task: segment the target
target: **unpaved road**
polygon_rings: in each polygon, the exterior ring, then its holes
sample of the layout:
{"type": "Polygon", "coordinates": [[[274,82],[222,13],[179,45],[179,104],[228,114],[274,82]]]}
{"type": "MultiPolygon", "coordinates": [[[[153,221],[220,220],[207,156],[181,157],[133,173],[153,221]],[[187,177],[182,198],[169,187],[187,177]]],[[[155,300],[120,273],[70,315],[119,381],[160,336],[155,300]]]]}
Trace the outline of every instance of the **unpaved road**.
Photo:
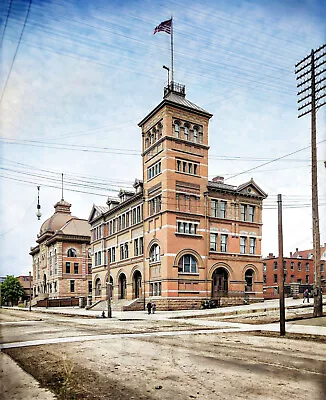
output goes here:
{"type": "Polygon", "coordinates": [[[286,398],[305,399],[326,399],[326,342],[263,336],[252,333],[211,333],[182,335],[178,334],[178,329],[183,330],[189,328],[183,320],[181,328],[178,321],[115,321],[88,319],[67,318],[50,315],[40,321],[40,314],[14,312],[6,309],[2,327],[3,343],[26,340],[113,333],[117,333],[117,337],[95,341],[55,344],[9,349],[5,351],[44,386],[51,389],[59,399],[163,399],[179,400],[188,399],[282,399],[286,398]],[[174,330],[176,335],[167,337],[152,336],[120,337],[118,333],[129,332],[149,332],[174,330]]]}

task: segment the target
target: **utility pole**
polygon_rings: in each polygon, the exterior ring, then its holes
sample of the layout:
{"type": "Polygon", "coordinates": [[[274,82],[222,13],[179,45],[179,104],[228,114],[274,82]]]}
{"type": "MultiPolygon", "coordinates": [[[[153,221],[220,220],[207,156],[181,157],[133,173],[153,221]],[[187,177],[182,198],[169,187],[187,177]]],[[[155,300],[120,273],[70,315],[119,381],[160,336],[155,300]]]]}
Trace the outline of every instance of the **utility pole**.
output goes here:
{"type": "Polygon", "coordinates": [[[284,271],[283,248],[283,240],[282,217],[282,195],[278,194],[278,238],[279,258],[278,256],[280,266],[279,283],[279,296],[280,318],[280,336],[285,336],[285,309],[284,286],[284,271]]]}
{"type": "Polygon", "coordinates": [[[325,67],[323,67],[326,63],[326,43],[316,50],[311,50],[311,53],[295,65],[295,72],[297,75],[296,79],[298,80],[297,88],[304,87],[296,94],[299,96],[304,95],[298,99],[298,110],[302,111],[299,118],[307,114],[311,113],[311,134],[312,190],[312,219],[313,241],[314,271],[314,309],[313,316],[318,317],[323,315],[320,265],[320,240],[319,221],[318,198],[317,173],[316,127],[316,110],[326,104],[326,101],[318,102],[326,97],[325,84],[326,76],[323,75],[326,71],[325,67]],[[304,100],[308,100],[305,104],[300,105],[304,100]]]}
{"type": "Polygon", "coordinates": [[[110,268],[110,250],[108,250],[107,252],[107,256],[108,274],[108,280],[106,289],[107,291],[107,304],[108,318],[112,318],[111,299],[111,293],[110,268]]]}
{"type": "Polygon", "coordinates": [[[30,294],[29,301],[29,310],[31,313],[31,302],[32,298],[31,291],[31,271],[29,271],[29,296],[30,294]]]}

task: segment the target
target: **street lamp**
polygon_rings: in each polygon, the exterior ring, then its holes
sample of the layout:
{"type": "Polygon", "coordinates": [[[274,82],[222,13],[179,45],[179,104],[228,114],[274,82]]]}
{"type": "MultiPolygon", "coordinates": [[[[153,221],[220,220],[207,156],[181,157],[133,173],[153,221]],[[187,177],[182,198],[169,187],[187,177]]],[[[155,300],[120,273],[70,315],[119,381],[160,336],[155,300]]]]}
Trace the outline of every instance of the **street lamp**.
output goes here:
{"type": "Polygon", "coordinates": [[[29,300],[29,311],[31,311],[31,302],[32,298],[31,291],[31,271],[29,271],[29,297],[30,295],[29,300]]]}
{"type": "Polygon", "coordinates": [[[38,197],[37,210],[36,215],[39,221],[42,215],[41,210],[40,212],[41,207],[39,203],[39,196],[40,186],[37,186],[38,192],[38,197]]]}
{"type": "Polygon", "coordinates": [[[108,280],[106,288],[107,294],[107,302],[108,314],[108,318],[112,318],[111,299],[111,295],[112,291],[111,291],[110,272],[110,248],[107,253],[108,274],[108,280]]]}
{"type": "Polygon", "coordinates": [[[168,86],[170,84],[169,75],[170,70],[167,66],[163,65],[163,69],[164,69],[168,71],[168,86]]]}

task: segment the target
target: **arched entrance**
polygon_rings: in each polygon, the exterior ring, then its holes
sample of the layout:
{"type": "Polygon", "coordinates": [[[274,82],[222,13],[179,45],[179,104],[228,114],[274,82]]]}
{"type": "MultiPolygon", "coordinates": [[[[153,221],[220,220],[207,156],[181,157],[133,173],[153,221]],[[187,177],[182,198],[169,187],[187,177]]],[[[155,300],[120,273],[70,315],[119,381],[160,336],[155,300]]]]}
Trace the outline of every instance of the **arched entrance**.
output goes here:
{"type": "Polygon", "coordinates": [[[219,267],[213,272],[212,279],[212,298],[214,298],[222,296],[227,294],[228,292],[228,271],[224,268],[223,267],[219,267]]]}
{"type": "Polygon", "coordinates": [[[140,298],[142,295],[142,276],[140,272],[141,271],[136,270],[133,275],[133,298],[140,298]]]}
{"type": "Polygon", "coordinates": [[[126,277],[124,273],[121,273],[119,277],[119,299],[125,299],[126,297],[126,277]]]}
{"type": "Polygon", "coordinates": [[[95,282],[95,296],[101,296],[101,282],[100,278],[97,278],[95,282]]]}
{"type": "Polygon", "coordinates": [[[245,291],[248,292],[252,292],[253,288],[253,283],[254,271],[252,269],[248,269],[245,273],[245,291]]]}

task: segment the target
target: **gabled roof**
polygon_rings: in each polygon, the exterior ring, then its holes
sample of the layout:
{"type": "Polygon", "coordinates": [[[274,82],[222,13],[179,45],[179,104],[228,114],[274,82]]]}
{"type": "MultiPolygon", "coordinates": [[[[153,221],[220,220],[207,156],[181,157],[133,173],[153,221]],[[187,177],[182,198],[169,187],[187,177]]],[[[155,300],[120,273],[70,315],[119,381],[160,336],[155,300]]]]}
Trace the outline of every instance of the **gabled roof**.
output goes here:
{"type": "Polygon", "coordinates": [[[243,194],[247,194],[259,196],[265,198],[267,197],[267,195],[254,181],[252,177],[251,180],[245,183],[238,186],[236,190],[238,190],[236,191],[243,194]]]}
{"type": "Polygon", "coordinates": [[[89,223],[91,223],[93,219],[94,219],[101,216],[102,215],[110,209],[108,206],[100,206],[93,204],[88,220],[89,223]]]}
{"type": "Polygon", "coordinates": [[[223,182],[217,182],[209,181],[208,184],[208,189],[210,190],[225,191],[230,192],[236,194],[241,194],[247,196],[251,196],[255,197],[266,198],[267,194],[255,183],[253,179],[251,179],[251,180],[238,186],[238,187],[232,185],[226,184],[223,182]]]}

